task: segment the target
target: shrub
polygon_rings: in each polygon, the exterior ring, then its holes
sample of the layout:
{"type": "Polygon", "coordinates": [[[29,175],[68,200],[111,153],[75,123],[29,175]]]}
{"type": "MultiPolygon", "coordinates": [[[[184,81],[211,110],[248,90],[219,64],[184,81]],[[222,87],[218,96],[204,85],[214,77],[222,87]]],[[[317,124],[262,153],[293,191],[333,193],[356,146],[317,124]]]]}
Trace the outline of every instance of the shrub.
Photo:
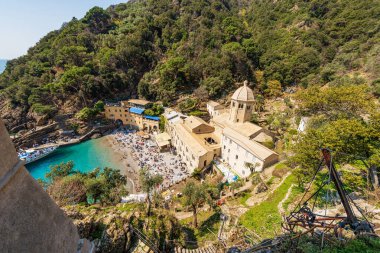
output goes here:
{"type": "Polygon", "coordinates": [[[285,175],[286,175],[289,170],[289,168],[284,164],[280,163],[276,165],[274,170],[273,170],[272,174],[274,177],[281,178],[285,175]]]}
{"type": "Polygon", "coordinates": [[[84,184],[82,176],[78,174],[67,176],[54,181],[48,188],[47,191],[58,204],[59,205],[72,205],[77,204],[82,202],[86,202],[87,197],[86,196],[86,188],[84,184]]]}
{"type": "Polygon", "coordinates": [[[56,108],[54,106],[50,105],[44,105],[40,103],[36,103],[32,105],[32,110],[39,115],[51,115],[56,112],[56,108]]]}
{"type": "Polygon", "coordinates": [[[98,112],[100,112],[104,111],[104,107],[105,105],[103,101],[100,100],[96,102],[93,108],[95,110],[98,112]]]}
{"type": "Polygon", "coordinates": [[[191,111],[195,109],[198,103],[198,100],[196,99],[190,98],[185,99],[187,100],[182,101],[179,105],[179,109],[183,112],[187,112],[191,111]]]}
{"type": "Polygon", "coordinates": [[[197,117],[203,116],[208,113],[197,110],[193,110],[195,111],[192,111],[188,114],[191,116],[199,116],[197,117]]]}
{"type": "Polygon", "coordinates": [[[96,116],[97,112],[98,113],[95,109],[87,108],[89,107],[85,107],[82,109],[77,113],[76,113],[75,117],[80,120],[85,121],[89,120],[96,116]]]}

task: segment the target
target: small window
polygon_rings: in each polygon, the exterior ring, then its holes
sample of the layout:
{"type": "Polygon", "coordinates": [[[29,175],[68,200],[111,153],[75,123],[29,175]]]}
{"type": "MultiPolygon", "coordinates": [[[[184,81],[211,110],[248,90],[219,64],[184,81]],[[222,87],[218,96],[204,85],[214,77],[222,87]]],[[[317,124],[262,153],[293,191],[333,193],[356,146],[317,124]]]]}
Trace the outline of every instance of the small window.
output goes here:
{"type": "Polygon", "coordinates": [[[237,122],[239,122],[239,119],[237,119],[237,122]]]}
{"type": "Polygon", "coordinates": [[[230,149],[228,149],[228,152],[230,152],[230,149]]]}
{"type": "Polygon", "coordinates": [[[226,146],[224,144],[224,149],[226,149],[226,146]]]}
{"type": "Polygon", "coordinates": [[[232,106],[235,107],[235,102],[234,103],[233,101],[232,106]]]}
{"type": "Polygon", "coordinates": [[[251,107],[252,106],[247,106],[248,111],[251,107]]]}
{"type": "Polygon", "coordinates": [[[244,107],[244,104],[239,104],[238,108],[241,109],[244,107]]]}
{"type": "Polygon", "coordinates": [[[208,165],[207,164],[207,160],[204,161],[204,166],[208,165]]]}
{"type": "Polygon", "coordinates": [[[236,154],[235,159],[238,159],[238,155],[237,156],[236,154]]]}

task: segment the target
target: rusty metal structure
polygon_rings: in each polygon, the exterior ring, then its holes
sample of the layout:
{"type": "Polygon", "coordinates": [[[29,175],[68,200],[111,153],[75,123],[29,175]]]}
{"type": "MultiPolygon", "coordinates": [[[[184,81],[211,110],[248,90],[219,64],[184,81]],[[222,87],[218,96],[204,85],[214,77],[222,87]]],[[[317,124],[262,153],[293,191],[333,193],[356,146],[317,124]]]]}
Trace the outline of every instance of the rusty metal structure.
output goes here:
{"type": "Polygon", "coordinates": [[[373,226],[366,218],[359,207],[354,202],[350,196],[346,192],[344,188],[339,174],[334,165],[330,149],[323,148],[322,151],[322,158],[316,170],[312,180],[302,199],[293,212],[286,218],[282,225],[283,228],[298,237],[304,234],[310,233],[312,234],[316,233],[323,234],[334,232],[335,236],[338,237],[342,236],[342,232],[348,230],[352,231],[355,235],[371,235],[376,236],[374,232],[373,226]],[[332,216],[322,215],[314,213],[314,208],[316,199],[323,188],[330,183],[332,182],[338,194],[345,211],[346,216],[332,216]],[[307,200],[303,201],[303,199],[308,192],[312,183],[315,179],[317,175],[324,167],[324,164],[328,170],[328,178],[307,200]],[[354,213],[353,206],[361,213],[362,217],[359,219],[354,213]],[[315,199],[311,208],[309,205],[309,201],[313,199],[314,197],[315,199]]]}

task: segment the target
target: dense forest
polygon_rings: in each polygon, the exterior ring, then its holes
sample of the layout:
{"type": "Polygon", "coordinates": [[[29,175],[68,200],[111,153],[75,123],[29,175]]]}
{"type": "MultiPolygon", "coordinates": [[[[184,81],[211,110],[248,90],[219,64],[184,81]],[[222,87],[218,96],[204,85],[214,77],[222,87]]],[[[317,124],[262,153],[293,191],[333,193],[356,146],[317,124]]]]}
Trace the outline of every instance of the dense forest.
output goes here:
{"type": "Polygon", "coordinates": [[[94,6],[82,19],[73,18],[70,22],[64,23],[60,29],[49,33],[30,49],[26,55],[8,62],[6,69],[0,76],[1,116],[10,127],[33,120],[35,115],[51,117],[58,113],[75,112],[86,106],[91,106],[99,99],[113,99],[139,96],[172,104],[182,95],[197,94],[206,98],[216,99],[235,89],[234,83],[249,80],[256,91],[264,94],[274,84],[280,84],[282,89],[291,86],[298,86],[358,84],[367,84],[375,95],[380,93],[380,35],[379,30],[380,2],[375,0],[362,1],[358,0],[305,0],[255,1],[239,0],[170,0],[137,0],[103,9],[94,6]]]}

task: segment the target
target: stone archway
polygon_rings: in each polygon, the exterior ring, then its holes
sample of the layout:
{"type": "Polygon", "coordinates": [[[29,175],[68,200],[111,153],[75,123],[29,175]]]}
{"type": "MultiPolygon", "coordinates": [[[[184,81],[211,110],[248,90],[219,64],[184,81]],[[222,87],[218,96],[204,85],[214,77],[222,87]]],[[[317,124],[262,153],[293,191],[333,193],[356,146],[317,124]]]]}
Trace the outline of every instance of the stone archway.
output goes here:
{"type": "Polygon", "coordinates": [[[118,120],[115,120],[116,125],[120,127],[121,126],[123,125],[123,121],[120,119],[116,119],[118,120]]]}

